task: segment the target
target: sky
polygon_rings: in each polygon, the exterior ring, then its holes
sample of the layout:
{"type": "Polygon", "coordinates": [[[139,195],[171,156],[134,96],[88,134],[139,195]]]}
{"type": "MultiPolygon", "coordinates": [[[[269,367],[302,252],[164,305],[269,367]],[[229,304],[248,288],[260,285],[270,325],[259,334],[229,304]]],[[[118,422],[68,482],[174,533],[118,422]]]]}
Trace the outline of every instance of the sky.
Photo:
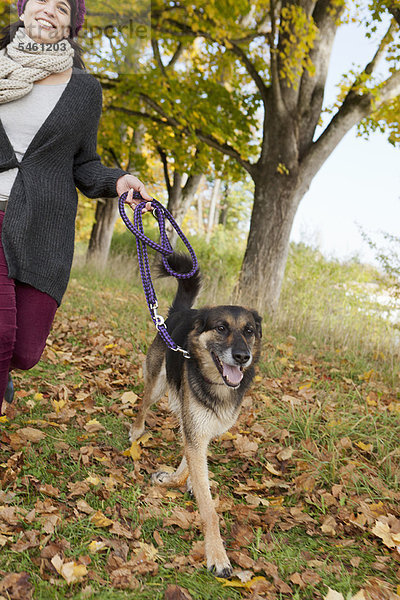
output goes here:
{"type": "MultiPolygon", "coordinates": [[[[371,134],[369,140],[358,137],[354,128],[343,139],[318,173],[300,205],[294,221],[291,238],[295,242],[301,241],[318,248],[328,257],[344,260],[357,256],[364,262],[374,263],[374,255],[360,234],[360,227],[373,239],[379,240],[379,231],[384,231],[400,237],[400,148],[395,148],[387,142],[385,135],[378,133],[371,134]]],[[[365,66],[373,56],[376,45],[365,37],[361,28],[355,24],[342,26],[338,31],[331,59],[325,99],[329,103],[335,96],[335,86],[340,80],[340,76],[350,68],[353,62],[365,66]]]]}

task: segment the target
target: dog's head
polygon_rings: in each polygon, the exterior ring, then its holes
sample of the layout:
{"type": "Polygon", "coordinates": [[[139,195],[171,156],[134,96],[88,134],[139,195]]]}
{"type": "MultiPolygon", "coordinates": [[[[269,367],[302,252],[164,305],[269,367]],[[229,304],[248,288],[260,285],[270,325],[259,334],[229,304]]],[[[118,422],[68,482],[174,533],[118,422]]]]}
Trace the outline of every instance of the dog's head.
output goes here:
{"type": "Polygon", "coordinates": [[[216,306],[218,307],[200,309],[196,317],[193,329],[189,336],[190,352],[197,361],[204,376],[213,383],[221,383],[221,379],[226,386],[233,388],[239,387],[245,371],[259,359],[262,332],[261,327],[261,318],[256,311],[250,310],[240,306],[216,306]]]}

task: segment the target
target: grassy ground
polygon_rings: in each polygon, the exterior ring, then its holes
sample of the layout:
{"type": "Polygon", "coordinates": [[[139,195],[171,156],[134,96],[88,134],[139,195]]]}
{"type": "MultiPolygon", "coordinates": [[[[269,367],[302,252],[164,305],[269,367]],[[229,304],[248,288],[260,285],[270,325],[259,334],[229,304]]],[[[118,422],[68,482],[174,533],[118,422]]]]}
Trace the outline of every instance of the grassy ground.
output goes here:
{"type": "MultiPolygon", "coordinates": [[[[205,570],[196,502],[182,490],[164,491],[150,484],[150,474],[162,464],[176,466],[179,461],[179,433],[165,401],[151,415],[149,432],[137,446],[130,448],[127,431],[142,389],[141,362],[154,332],[135,276],[125,271],[121,259],[117,270],[105,277],[80,268],[75,271],[41,363],[30,372],[15,374],[17,401],[0,424],[0,597],[26,599],[94,598],[115,600],[125,598],[157,599],[190,597],[194,600],[254,598],[316,600],[326,598],[330,587],[347,599],[363,588],[365,598],[396,599],[400,581],[399,439],[400,391],[394,348],[383,351],[383,336],[379,337],[379,349],[352,342],[353,333],[345,341],[318,309],[312,319],[304,308],[300,324],[292,317],[293,305],[273,323],[265,321],[262,358],[254,386],[246,399],[237,426],[211,445],[209,458],[213,492],[221,516],[223,536],[236,571],[232,581],[217,580],[205,570]]],[[[317,278],[324,289],[329,278],[322,266],[303,288],[302,307],[317,278]]],[[[160,294],[161,314],[165,313],[173,288],[160,294]]],[[[336,286],[338,274],[329,281],[336,286]]]]}

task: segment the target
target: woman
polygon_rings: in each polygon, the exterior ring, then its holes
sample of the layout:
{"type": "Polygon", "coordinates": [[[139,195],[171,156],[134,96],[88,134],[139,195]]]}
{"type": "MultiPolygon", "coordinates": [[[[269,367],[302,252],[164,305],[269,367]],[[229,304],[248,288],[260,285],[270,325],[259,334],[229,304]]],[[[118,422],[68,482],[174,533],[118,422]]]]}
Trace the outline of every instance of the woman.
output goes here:
{"type": "MultiPolygon", "coordinates": [[[[68,282],[73,254],[77,199],[76,186],[88,197],[113,197],[129,190],[138,190],[145,200],[152,200],[142,183],[135,177],[121,170],[103,166],[96,151],[97,133],[102,105],[101,85],[84,70],[79,47],[74,40],[83,24],[85,9],[84,0],[18,0],[19,21],[6,28],[0,41],[0,269],[0,409],[3,399],[12,402],[14,392],[10,371],[15,368],[28,370],[40,360],[57,308],[60,304],[68,282]]],[[[126,201],[133,206],[137,204],[130,191],[126,201]]]]}

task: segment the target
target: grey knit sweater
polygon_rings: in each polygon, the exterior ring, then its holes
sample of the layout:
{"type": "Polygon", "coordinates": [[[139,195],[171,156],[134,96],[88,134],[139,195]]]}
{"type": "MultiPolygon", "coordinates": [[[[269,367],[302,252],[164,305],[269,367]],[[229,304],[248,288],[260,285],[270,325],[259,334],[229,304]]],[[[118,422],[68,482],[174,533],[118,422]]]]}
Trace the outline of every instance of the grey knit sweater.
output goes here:
{"type": "Polygon", "coordinates": [[[18,174],[11,191],[3,223],[2,240],[10,277],[30,285],[50,295],[60,304],[67,286],[73,257],[77,203],[76,186],[84,194],[91,198],[116,196],[116,181],[126,172],[103,166],[96,151],[98,125],[102,108],[101,86],[94,77],[78,69],[74,69],[70,80],[57,104],[41,127],[29,146],[20,164],[0,121],[0,172],[17,166],[18,174]]]}

